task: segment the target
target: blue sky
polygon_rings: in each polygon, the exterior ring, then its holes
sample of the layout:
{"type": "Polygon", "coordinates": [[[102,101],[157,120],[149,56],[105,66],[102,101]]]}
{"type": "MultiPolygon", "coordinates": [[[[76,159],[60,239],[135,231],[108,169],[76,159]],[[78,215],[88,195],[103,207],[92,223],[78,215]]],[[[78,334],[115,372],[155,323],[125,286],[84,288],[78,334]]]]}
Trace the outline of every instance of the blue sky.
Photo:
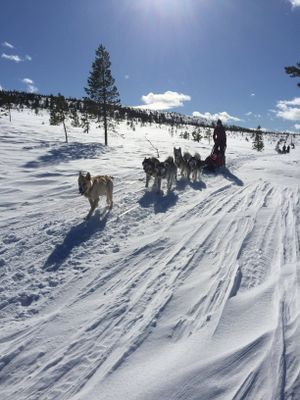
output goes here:
{"type": "Polygon", "coordinates": [[[224,121],[250,127],[261,126],[268,129],[300,131],[300,90],[297,86],[298,80],[285,74],[283,66],[294,65],[300,61],[300,0],[47,0],[10,0],[1,2],[0,47],[0,86],[4,89],[23,90],[45,94],[61,93],[68,97],[82,97],[97,46],[102,43],[110,53],[112,64],[112,72],[119,90],[122,104],[155,109],[176,111],[188,115],[203,115],[214,119],[221,115],[224,121]]]}

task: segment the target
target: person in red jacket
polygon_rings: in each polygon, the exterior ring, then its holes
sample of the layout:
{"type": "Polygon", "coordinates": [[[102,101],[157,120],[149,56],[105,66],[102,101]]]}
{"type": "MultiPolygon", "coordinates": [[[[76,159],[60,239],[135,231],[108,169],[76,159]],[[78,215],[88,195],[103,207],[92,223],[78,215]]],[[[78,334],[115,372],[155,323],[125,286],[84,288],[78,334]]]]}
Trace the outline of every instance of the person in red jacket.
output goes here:
{"type": "Polygon", "coordinates": [[[225,156],[226,144],[226,133],[223,125],[220,119],[218,119],[217,124],[217,125],[214,130],[213,137],[215,145],[214,146],[213,153],[217,154],[218,155],[225,156]]]}

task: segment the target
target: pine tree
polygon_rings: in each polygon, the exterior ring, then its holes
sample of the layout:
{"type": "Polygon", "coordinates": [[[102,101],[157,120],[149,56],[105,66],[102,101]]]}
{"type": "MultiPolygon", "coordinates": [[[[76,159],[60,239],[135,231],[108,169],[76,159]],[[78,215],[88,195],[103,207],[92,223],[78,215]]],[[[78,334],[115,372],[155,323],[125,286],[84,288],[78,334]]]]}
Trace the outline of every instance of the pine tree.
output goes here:
{"type": "Polygon", "coordinates": [[[56,97],[57,98],[51,97],[50,104],[50,125],[58,125],[61,123],[63,124],[65,136],[66,143],[68,143],[68,135],[65,123],[65,120],[67,116],[69,109],[68,104],[65,98],[65,97],[60,94],[56,97]]]}
{"type": "Polygon", "coordinates": [[[77,113],[76,106],[74,105],[72,105],[70,110],[70,114],[71,124],[73,127],[79,127],[80,125],[79,117],[77,113]]]}
{"type": "Polygon", "coordinates": [[[199,142],[201,141],[202,137],[200,128],[197,128],[199,129],[192,132],[192,137],[194,141],[199,142]]]}
{"type": "MultiPolygon", "coordinates": [[[[295,64],[297,65],[295,66],[289,66],[285,67],[285,72],[292,77],[300,77],[300,62],[295,64]]],[[[298,83],[297,86],[300,87],[300,83],[298,83]]]]}
{"type": "Polygon", "coordinates": [[[107,134],[109,122],[109,110],[111,106],[120,104],[119,94],[115,85],[115,81],[111,73],[111,66],[110,57],[108,52],[102,44],[96,49],[96,56],[92,66],[88,80],[88,86],[85,90],[88,96],[88,98],[96,103],[98,107],[97,113],[99,122],[103,120],[105,136],[105,145],[107,145],[107,134]]]}
{"type": "Polygon", "coordinates": [[[254,138],[252,146],[253,148],[254,149],[260,152],[261,151],[263,151],[264,147],[263,136],[263,132],[262,134],[261,128],[262,127],[258,126],[256,131],[254,135],[254,138]]]}
{"type": "Polygon", "coordinates": [[[39,98],[37,97],[35,97],[33,103],[32,107],[33,107],[35,114],[38,115],[39,111],[39,105],[40,107],[39,98]]]}
{"type": "Polygon", "coordinates": [[[50,125],[58,125],[58,120],[56,114],[56,104],[55,99],[53,95],[51,95],[50,98],[50,103],[49,107],[50,111],[50,125]]]}

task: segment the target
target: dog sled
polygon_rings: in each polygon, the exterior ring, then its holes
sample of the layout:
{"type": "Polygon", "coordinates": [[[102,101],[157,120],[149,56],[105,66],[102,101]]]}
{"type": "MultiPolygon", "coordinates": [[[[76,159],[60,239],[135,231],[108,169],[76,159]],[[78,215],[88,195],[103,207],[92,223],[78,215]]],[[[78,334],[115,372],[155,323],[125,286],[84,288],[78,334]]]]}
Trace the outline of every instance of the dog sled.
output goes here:
{"type": "Polygon", "coordinates": [[[214,171],[219,168],[223,166],[225,166],[225,156],[223,152],[214,146],[211,153],[205,160],[205,165],[204,169],[210,171],[214,171]]]}

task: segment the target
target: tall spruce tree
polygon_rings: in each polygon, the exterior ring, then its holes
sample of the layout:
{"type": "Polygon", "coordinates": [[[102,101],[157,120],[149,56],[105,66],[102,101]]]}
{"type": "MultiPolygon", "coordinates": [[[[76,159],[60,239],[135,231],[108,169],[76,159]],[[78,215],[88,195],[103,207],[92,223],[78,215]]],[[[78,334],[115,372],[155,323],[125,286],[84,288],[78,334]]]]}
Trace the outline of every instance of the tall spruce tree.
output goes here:
{"type": "Polygon", "coordinates": [[[260,126],[258,126],[256,131],[254,137],[252,145],[253,149],[254,149],[260,152],[261,151],[263,151],[264,147],[263,137],[263,133],[260,126]]]}
{"type": "MultiPolygon", "coordinates": [[[[295,66],[289,66],[285,67],[285,72],[292,77],[299,77],[300,79],[300,62],[295,64],[297,65],[295,66]]],[[[298,83],[297,86],[300,87],[300,83],[298,83]]]]}
{"type": "Polygon", "coordinates": [[[85,89],[89,99],[93,101],[97,104],[97,108],[98,120],[99,122],[103,121],[105,136],[105,146],[108,143],[107,136],[109,117],[109,112],[112,108],[112,106],[120,104],[120,100],[118,91],[111,73],[111,66],[110,57],[108,52],[102,44],[96,49],[96,56],[92,66],[88,80],[88,85],[85,89]]]}

